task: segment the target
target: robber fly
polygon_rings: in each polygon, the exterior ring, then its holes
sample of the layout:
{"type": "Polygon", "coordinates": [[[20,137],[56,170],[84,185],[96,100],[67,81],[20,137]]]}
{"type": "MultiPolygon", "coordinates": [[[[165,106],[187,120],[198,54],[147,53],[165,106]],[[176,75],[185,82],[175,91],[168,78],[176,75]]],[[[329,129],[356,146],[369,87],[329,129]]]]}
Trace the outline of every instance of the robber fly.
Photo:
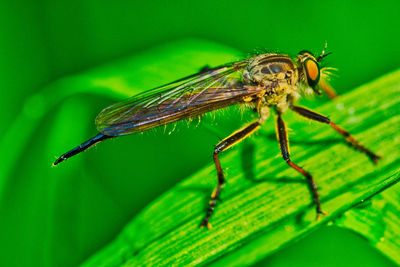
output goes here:
{"type": "Polygon", "coordinates": [[[282,156],[288,165],[306,178],[310,187],[316,208],[317,218],[324,213],[321,209],[320,199],[315,181],[309,172],[291,161],[286,127],[281,114],[289,109],[309,119],[330,125],[337,132],[344,137],[347,142],[356,149],[364,153],[376,164],[380,157],[362,145],[348,132],[334,123],[327,117],[306,108],[294,105],[303,89],[312,89],[313,93],[320,94],[322,89],[331,97],[335,96],[334,91],[326,83],[327,68],[320,67],[321,60],[328,55],[323,51],[317,58],[310,51],[301,51],[293,61],[288,55],[272,53],[259,54],[251,58],[209,69],[157,88],[138,94],[105,109],[95,118],[99,134],[59,157],[54,163],[54,166],[102,141],[124,135],[142,132],[160,126],[179,121],[184,119],[197,117],[207,112],[239,104],[244,104],[253,108],[258,114],[258,119],[236,131],[218,143],[215,147],[213,153],[213,159],[216,167],[218,183],[211,195],[208,210],[200,225],[211,229],[209,220],[215,208],[226,179],[219,158],[219,154],[258,130],[273,109],[277,116],[276,125],[277,135],[282,156]]]}

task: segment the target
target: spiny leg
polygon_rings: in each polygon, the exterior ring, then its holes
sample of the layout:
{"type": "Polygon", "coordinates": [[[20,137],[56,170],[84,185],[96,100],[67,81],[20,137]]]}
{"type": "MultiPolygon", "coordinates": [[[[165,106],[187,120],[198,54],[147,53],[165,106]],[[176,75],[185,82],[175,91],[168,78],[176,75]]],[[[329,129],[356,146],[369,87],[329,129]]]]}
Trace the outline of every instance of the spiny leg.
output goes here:
{"type": "Polygon", "coordinates": [[[280,146],[282,156],[287,163],[287,164],[305,177],[306,177],[309,184],[310,189],[313,195],[313,198],[316,206],[317,218],[318,219],[320,214],[326,214],[321,210],[320,199],[317,186],[311,174],[290,160],[289,148],[289,144],[288,137],[285,124],[281,116],[280,112],[278,112],[277,125],[277,136],[280,146]]]}
{"type": "Polygon", "coordinates": [[[222,152],[243,140],[258,129],[268,116],[269,113],[266,108],[261,107],[260,118],[256,121],[240,129],[221,141],[215,146],[214,150],[213,157],[217,172],[218,184],[211,195],[211,200],[210,200],[208,209],[206,214],[199,227],[203,227],[205,226],[209,229],[211,228],[211,224],[209,222],[210,217],[213,213],[219,197],[225,182],[225,180],[223,172],[218,155],[222,152]]]}
{"type": "Polygon", "coordinates": [[[306,108],[295,106],[291,106],[290,108],[297,113],[303,116],[313,120],[328,124],[337,132],[343,136],[348,143],[356,149],[364,153],[372,160],[374,164],[377,164],[379,159],[382,157],[378,155],[377,155],[362,145],[347,131],[330,121],[330,119],[324,116],[306,108]]]}

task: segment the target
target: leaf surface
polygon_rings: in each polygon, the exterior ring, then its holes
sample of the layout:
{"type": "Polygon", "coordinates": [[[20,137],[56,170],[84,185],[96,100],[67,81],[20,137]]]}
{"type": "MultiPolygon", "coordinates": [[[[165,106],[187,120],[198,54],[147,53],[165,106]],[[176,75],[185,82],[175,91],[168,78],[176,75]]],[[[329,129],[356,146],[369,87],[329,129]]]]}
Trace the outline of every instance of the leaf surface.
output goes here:
{"type": "Polygon", "coordinates": [[[290,135],[292,160],[302,166],[313,174],[319,186],[322,199],[322,208],[329,214],[320,221],[315,221],[315,210],[307,187],[303,178],[287,166],[280,157],[273,127],[265,127],[249,140],[226,152],[220,158],[228,180],[215,213],[211,220],[213,228],[208,231],[198,227],[206,209],[209,195],[216,183],[216,173],[212,164],[200,170],[158,198],[131,221],[114,241],[86,262],[85,266],[113,266],[117,265],[138,266],[174,265],[191,266],[198,264],[212,264],[216,266],[230,265],[235,266],[254,263],[284,245],[302,236],[329,221],[339,218],[342,214],[393,185],[399,180],[399,150],[400,140],[398,131],[400,103],[400,71],[396,71],[358,88],[316,109],[320,113],[328,115],[333,121],[347,129],[364,144],[383,157],[378,166],[374,166],[365,155],[353,150],[328,126],[300,119],[296,115],[288,113],[283,115],[292,131],[290,135]]]}

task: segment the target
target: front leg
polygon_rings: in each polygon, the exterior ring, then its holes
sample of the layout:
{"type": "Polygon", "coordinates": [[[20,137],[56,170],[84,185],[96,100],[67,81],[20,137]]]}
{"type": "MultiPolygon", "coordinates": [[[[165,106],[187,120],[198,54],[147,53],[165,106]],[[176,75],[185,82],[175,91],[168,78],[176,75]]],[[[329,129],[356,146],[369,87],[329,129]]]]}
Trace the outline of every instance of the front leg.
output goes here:
{"type": "Polygon", "coordinates": [[[328,124],[337,132],[343,136],[348,143],[356,149],[367,155],[373,162],[375,164],[377,164],[379,159],[382,157],[378,155],[377,155],[362,145],[347,131],[340,127],[334,123],[328,118],[311,110],[301,107],[295,106],[291,106],[290,108],[297,113],[307,118],[324,123],[328,124]]]}

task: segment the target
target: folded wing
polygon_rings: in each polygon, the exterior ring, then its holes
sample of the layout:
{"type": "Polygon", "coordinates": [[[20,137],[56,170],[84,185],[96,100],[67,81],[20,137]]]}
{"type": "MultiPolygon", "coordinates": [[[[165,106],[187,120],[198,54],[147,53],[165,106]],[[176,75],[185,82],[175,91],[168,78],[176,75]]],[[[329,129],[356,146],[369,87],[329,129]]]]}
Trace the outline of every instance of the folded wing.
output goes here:
{"type": "Polygon", "coordinates": [[[105,109],[97,116],[96,121],[99,131],[108,136],[114,136],[125,135],[144,131],[159,126],[191,117],[196,117],[206,112],[222,108],[242,102],[245,97],[250,97],[259,94],[262,89],[255,86],[244,86],[242,82],[242,72],[249,62],[245,60],[216,68],[190,76],[158,88],[153,89],[137,95],[115,104],[105,109]]]}

